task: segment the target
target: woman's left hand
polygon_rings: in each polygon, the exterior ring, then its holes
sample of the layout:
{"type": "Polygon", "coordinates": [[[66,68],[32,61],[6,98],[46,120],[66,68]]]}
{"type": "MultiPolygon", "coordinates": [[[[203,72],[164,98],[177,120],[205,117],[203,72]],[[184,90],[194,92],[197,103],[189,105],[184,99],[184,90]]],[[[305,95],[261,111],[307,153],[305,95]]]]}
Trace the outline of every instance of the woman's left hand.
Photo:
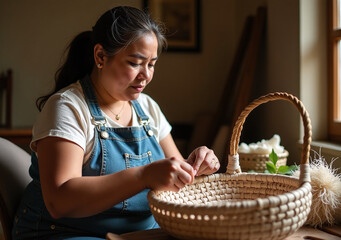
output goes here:
{"type": "Polygon", "coordinates": [[[204,146],[202,146],[197,148],[191,153],[186,161],[188,163],[192,166],[196,174],[194,175],[197,176],[204,175],[208,175],[213,173],[217,171],[220,167],[220,163],[218,159],[212,150],[204,146]]]}

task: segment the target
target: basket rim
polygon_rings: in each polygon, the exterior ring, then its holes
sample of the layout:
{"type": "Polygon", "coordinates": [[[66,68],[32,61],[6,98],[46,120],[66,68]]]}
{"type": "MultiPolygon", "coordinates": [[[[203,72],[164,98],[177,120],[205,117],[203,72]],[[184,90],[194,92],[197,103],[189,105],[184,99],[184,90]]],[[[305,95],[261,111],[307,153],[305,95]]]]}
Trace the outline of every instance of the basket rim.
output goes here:
{"type": "MultiPolygon", "coordinates": [[[[263,157],[269,158],[269,154],[264,154],[248,153],[238,152],[238,155],[241,156],[256,156],[264,158],[263,157]]],[[[283,153],[276,153],[279,159],[280,158],[287,157],[289,156],[289,152],[286,150],[285,149],[283,153]]]]}
{"type": "MultiPolygon", "coordinates": [[[[301,185],[298,177],[292,176],[274,174],[266,173],[243,173],[245,172],[231,175],[225,173],[221,173],[210,175],[211,177],[204,176],[196,178],[196,182],[192,184],[207,183],[219,180],[219,177],[214,179],[214,175],[221,175],[219,176],[225,175],[231,178],[237,178],[243,175],[252,176],[269,176],[277,178],[285,178],[290,179],[298,182],[298,188],[287,192],[282,194],[267,196],[269,197],[252,199],[231,201],[225,201],[217,203],[211,204],[205,204],[201,205],[181,203],[176,203],[165,200],[161,200],[158,196],[163,191],[149,190],[147,197],[149,201],[149,204],[154,205],[162,206],[176,210],[180,210],[189,213],[194,210],[213,211],[209,214],[215,213],[214,210],[219,211],[222,209],[227,210],[233,212],[238,211],[247,212],[251,210],[259,210],[267,208],[270,206],[273,207],[282,205],[287,203],[292,196],[293,195],[297,194],[301,197],[310,193],[311,195],[311,187],[310,182],[305,182],[301,185]],[[270,200],[275,198],[287,199],[287,202],[285,200],[277,201],[277,203],[270,202],[270,200]],[[287,195],[292,195],[290,197],[287,195]]],[[[297,200],[299,198],[293,197],[297,200]]]]}

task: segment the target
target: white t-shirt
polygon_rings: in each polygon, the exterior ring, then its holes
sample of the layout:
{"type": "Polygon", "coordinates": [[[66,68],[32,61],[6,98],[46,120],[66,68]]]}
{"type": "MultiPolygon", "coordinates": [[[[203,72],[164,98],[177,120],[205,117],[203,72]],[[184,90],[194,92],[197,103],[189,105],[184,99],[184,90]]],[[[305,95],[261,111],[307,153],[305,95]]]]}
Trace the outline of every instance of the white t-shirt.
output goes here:
{"type": "MultiPolygon", "coordinates": [[[[36,141],[49,136],[54,136],[66,139],[79,145],[84,151],[85,160],[88,158],[94,142],[94,135],[95,127],[91,122],[92,119],[89,108],[86,102],[80,82],[79,81],[61,90],[49,98],[47,102],[46,102],[33,127],[33,138],[30,147],[35,153],[36,149],[36,141]]],[[[153,131],[155,138],[159,141],[166,137],[171,132],[171,127],[158,105],[152,98],[142,92],[137,100],[144,112],[149,118],[151,130],[153,131]]],[[[111,127],[118,128],[122,126],[115,122],[102,111],[102,115],[106,118],[107,122],[106,127],[111,127]]],[[[140,126],[136,113],[133,107],[133,115],[132,126],[140,126]]]]}

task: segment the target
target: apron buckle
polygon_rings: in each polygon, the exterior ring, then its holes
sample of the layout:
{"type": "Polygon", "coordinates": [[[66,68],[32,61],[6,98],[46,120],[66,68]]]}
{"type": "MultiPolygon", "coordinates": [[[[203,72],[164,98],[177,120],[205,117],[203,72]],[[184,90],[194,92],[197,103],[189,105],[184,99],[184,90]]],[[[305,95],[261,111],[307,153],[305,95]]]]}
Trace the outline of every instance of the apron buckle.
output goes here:
{"type": "Polygon", "coordinates": [[[98,120],[97,120],[94,118],[91,119],[92,124],[94,124],[96,126],[104,126],[107,122],[106,118],[98,120]]]}
{"type": "Polygon", "coordinates": [[[94,124],[100,133],[100,135],[103,139],[107,139],[109,138],[109,134],[105,131],[102,131],[101,129],[102,125],[104,127],[107,122],[106,118],[98,120],[97,120],[94,118],[91,119],[92,124],[94,124]]]}
{"type": "Polygon", "coordinates": [[[147,129],[147,127],[145,126],[149,125],[149,119],[145,120],[140,119],[139,121],[141,125],[142,124],[144,128],[148,135],[148,136],[152,137],[154,134],[152,130],[151,129],[147,129]]]}
{"type": "Polygon", "coordinates": [[[141,124],[145,126],[145,125],[149,125],[149,119],[145,120],[141,119],[139,119],[140,124],[141,124]]]}

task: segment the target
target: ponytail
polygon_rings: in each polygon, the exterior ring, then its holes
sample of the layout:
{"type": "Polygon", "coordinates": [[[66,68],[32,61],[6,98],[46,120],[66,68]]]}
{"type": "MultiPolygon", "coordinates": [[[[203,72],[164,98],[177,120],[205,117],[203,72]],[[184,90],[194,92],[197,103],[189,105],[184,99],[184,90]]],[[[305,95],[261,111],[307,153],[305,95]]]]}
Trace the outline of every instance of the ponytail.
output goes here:
{"type": "Polygon", "coordinates": [[[67,57],[64,63],[57,71],[55,75],[55,86],[53,90],[49,94],[39,97],[36,101],[36,105],[39,111],[41,111],[48,98],[61,89],[73,83],[82,78],[86,75],[91,73],[94,64],[93,49],[92,31],[85,31],[76,36],[66,49],[68,52],[67,57]]]}

